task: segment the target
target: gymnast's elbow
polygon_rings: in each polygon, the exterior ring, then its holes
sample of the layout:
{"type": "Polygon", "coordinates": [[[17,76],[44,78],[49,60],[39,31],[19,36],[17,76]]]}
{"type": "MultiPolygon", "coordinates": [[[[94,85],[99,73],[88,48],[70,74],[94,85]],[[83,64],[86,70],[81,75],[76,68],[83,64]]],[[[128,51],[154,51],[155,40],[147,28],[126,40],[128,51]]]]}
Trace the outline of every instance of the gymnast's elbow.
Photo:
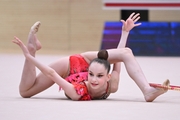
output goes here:
{"type": "Polygon", "coordinates": [[[75,97],[71,98],[71,100],[76,101],[80,100],[78,99],[80,98],[73,98],[75,97]]]}
{"type": "Polygon", "coordinates": [[[111,86],[111,93],[114,93],[118,91],[118,85],[115,84],[111,86]]]}
{"type": "Polygon", "coordinates": [[[112,90],[111,88],[111,93],[116,93],[118,90],[118,88],[113,88],[112,90]]]}
{"type": "Polygon", "coordinates": [[[74,95],[70,97],[72,99],[70,100],[77,101],[78,101],[80,97],[76,95],[74,95]]]}

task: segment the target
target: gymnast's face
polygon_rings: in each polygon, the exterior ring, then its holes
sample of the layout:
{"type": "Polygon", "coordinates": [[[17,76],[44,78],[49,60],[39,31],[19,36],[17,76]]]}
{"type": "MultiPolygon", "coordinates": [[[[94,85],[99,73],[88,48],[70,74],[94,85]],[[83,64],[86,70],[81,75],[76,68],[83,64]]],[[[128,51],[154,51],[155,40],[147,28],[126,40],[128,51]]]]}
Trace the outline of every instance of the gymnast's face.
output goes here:
{"type": "Polygon", "coordinates": [[[94,62],[89,66],[88,75],[88,80],[89,84],[92,89],[97,89],[101,88],[105,85],[107,85],[107,80],[108,82],[110,78],[110,74],[108,74],[107,69],[105,69],[104,65],[96,62],[94,62]]]}

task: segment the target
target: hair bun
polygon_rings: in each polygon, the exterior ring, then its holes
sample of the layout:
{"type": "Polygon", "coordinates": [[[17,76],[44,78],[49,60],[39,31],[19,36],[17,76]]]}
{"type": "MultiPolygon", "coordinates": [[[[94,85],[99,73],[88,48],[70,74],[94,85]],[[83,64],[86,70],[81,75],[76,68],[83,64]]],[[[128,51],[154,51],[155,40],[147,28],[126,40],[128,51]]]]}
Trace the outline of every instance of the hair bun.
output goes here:
{"type": "Polygon", "coordinates": [[[101,50],[97,53],[99,54],[97,55],[99,59],[102,59],[107,60],[108,58],[108,52],[105,50],[101,50]]]}

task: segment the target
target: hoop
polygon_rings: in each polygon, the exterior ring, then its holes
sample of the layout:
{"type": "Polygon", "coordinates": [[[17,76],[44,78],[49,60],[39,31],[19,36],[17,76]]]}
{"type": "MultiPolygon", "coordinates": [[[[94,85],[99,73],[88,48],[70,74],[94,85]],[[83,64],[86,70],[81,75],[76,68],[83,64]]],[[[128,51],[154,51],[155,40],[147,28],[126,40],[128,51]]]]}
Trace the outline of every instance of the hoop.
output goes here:
{"type": "Polygon", "coordinates": [[[150,86],[160,88],[164,88],[170,90],[180,91],[180,86],[171,85],[167,86],[163,86],[162,84],[150,83],[149,82],[150,86]]]}

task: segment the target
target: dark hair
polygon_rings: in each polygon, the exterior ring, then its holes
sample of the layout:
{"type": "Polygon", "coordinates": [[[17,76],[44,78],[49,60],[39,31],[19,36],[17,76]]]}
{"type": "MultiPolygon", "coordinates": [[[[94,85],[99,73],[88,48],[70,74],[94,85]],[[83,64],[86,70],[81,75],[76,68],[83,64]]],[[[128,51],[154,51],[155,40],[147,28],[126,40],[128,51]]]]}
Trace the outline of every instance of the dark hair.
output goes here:
{"type": "Polygon", "coordinates": [[[100,50],[97,55],[97,58],[93,59],[90,63],[90,65],[94,62],[95,62],[105,65],[103,66],[107,69],[107,73],[109,73],[110,69],[110,63],[107,61],[108,57],[108,52],[105,50],[100,50]]]}

